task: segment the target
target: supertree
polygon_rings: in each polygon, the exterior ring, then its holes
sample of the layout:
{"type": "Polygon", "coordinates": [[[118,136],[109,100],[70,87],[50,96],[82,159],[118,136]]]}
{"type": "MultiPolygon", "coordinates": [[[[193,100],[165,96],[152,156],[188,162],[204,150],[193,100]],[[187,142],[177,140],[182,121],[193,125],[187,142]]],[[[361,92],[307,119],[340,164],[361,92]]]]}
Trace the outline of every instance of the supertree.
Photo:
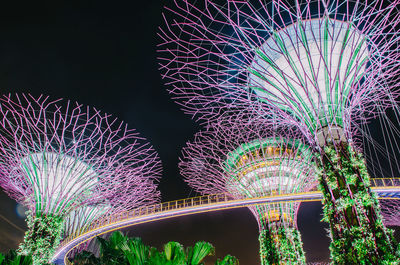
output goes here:
{"type": "MultiPolygon", "coordinates": [[[[310,148],[299,140],[294,140],[292,134],[286,131],[287,138],[267,130],[262,122],[255,120],[247,121],[241,117],[222,119],[210,127],[205,131],[197,133],[193,141],[188,143],[183,150],[183,157],[179,165],[186,182],[197,191],[203,194],[225,193],[235,198],[250,198],[283,194],[287,194],[306,191],[317,185],[315,174],[312,164],[312,153],[310,148]]],[[[299,232],[297,228],[297,214],[299,207],[299,203],[291,202],[281,202],[248,207],[258,221],[259,229],[260,257],[262,264],[305,264],[305,257],[299,232]]]]}
{"type": "Polygon", "coordinates": [[[353,124],[363,122],[372,117],[396,97],[399,73],[398,27],[399,23],[398,0],[385,2],[381,0],[361,1],[342,0],[330,1],[319,0],[269,1],[259,0],[251,1],[229,0],[222,5],[210,0],[194,1],[175,1],[175,9],[169,8],[165,15],[166,27],[161,28],[160,62],[163,75],[172,87],[171,92],[188,113],[206,120],[216,120],[223,111],[245,108],[251,109],[266,119],[273,118],[277,127],[294,127],[301,131],[316,154],[317,173],[324,198],[324,220],[330,223],[331,248],[331,259],[338,264],[358,264],[388,262],[395,259],[391,233],[384,228],[377,199],[370,189],[370,178],[360,151],[354,143],[356,133],[353,124]]]}
{"type": "Polygon", "coordinates": [[[9,95],[0,97],[0,164],[1,171],[0,184],[10,197],[23,204],[30,210],[27,219],[28,229],[19,250],[24,254],[33,254],[35,264],[44,264],[49,260],[60,240],[64,220],[73,212],[85,211],[91,207],[118,207],[123,201],[130,202],[132,207],[155,203],[159,200],[159,193],[156,189],[156,183],[161,172],[161,166],[157,153],[134,130],[128,129],[126,124],[107,114],[72,102],[52,101],[47,97],[41,96],[36,98],[30,95],[9,95]]]}

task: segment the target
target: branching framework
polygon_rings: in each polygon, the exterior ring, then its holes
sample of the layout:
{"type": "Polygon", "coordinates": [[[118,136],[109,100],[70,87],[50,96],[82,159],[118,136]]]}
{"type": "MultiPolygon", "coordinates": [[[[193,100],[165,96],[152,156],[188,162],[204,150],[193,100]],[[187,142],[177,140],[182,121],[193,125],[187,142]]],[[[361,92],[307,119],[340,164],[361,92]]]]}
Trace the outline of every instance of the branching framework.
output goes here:
{"type": "Polygon", "coordinates": [[[386,226],[400,226],[400,200],[396,199],[394,200],[380,200],[380,207],[381,205],[383,219],[386,226]]]}
{"type": "MultiPolygon", "coordinates": [[[[70,102],[63,104],[60,100],[52,101],[47,97],[41,96],[36,98],[30,95],[14,95],[0,97],[0,154],[1,172],[0,183],[4,190],[14,199],[28,207],[30,214],[28,218],[28,231],[20,250],[24,253],[34,254],[36,264],[45,263],[60,240],[63,223],[67,216],[90,208],[103,207],[104,213],[112,210],[117,211],[154,203],[159,201],[159,193],[155,188],[161,172],[161,165],[157,153],[135,130],[128,129],[127,125],[108,115],[94,109],[70,102]]],[[[66,229],[67,233],[73,231],[78,224],[73,224],[66,229]]]]}
{"type": "MultiPolygon", "coordinates": [[[[316,186],[317,182],[311,163],[312,153],[309,147],[298,140],[290,140],[270,132],[266,132],[264,123],[255,121],[247,122],[242,118],[228,118],[215,124],[206,131],[196,134],[195,139],[187,144],[183,151],[183,158],[180,164],[181,172],[186,182],[202,194],[227,193],[236,198],[248,198],[278,194],[287,194],[306,191],[316,186]]],[[[305,258],[299,233],[297,229],[297,212],[299,207],[299,203],[279,203],[249,207],[259,224],[260,255],[262,264],[305,264],[305,258]]],[[[291,139],[294,135],[288,134],[291,139]]]]}
{"type": "Polygon", "coordinates": [[[168,8],[164,16],[167,26],[160,28],[160,66],[163,76],[172,87],[171,92],[187,112],[209,123],[218,119],[220,114],[228,111],[234,113],[246,108],[253,111],[263,118],[274,120],[277,128],[298,128],[315,152],[319,186],[324,195],[324,220],[331,224],[331,258],[335,264],[353,264],[389,262],[397,260],[391,234],[383,224],[377,199],[370,189],[370,178],[366,168],[364,159],[354,142],[360,124],[384,111],[398,95],[400,53],[398,49],[400,14],[397,9],[400,1],[322,0],[269,1],[259,0],[250,1],[228,0],[222,6],[213,0],[193,1],[176,1],[173,9],[168,8]]]}
{"type": "Polygon", "coordinates": [[[159,58],[162,75],[170,86],[172,95],[187,113],[207,121],[217,119],[222,112],[250,105],[263,116],[272,112],[281,125],[298,126],[311,142],[316,143],[316,130],[329,125],[332,131],[337,126],[345,128],[344,134],[350,138],[352,123],[375,115],[376,107],[387,106],[389,87],[393,96],[398,94],[393,92],[398,86],[400,68],[398,46],[399,35],[396,30],[400,21],[397,9],[398,1],[385,2],[380,0],[368,1],[349,0],[341,1],[303,0],[289,1],[277,0],[267,1],[259,0],[247,1],[229,0],[222,6],[215,1],[203,0],[199,1],[175,1],[175,8],[167,8],[164,17],[166,26],[160,28],[159,58]]]}

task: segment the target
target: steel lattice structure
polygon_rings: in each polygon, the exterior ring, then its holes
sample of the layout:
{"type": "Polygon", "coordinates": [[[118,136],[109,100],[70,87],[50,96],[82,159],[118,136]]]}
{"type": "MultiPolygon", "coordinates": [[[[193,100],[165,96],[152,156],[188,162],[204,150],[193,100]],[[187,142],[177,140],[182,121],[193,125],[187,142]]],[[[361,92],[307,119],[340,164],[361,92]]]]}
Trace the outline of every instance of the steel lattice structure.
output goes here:
{"type": "Polygon", "coordinates": [[[384,221],[385,225],[390,226],[399,226],[400,224],[400,200],[394,200],[382,199],[384,200],[380,200],[380,205],[382,210],[382,214],[384,218],[384,221]]]}
{"type": "Polygon", "coordinates": [[[400,22],[400,15],[397,9],[400,1],[386,2],[382,0],[363,1],[285,0],[257,0],[251,1],[229,0],[221,5],[211,0],[193,2],[187,1],[175,1],[175,8],[168,8],[165,17],[167,27],[161,28],[160,63],[163,76],[172,87],[171,92],[187,112],[209,122],[219,119],[221,113],[229,111],[231,115],[249,108],[263,118],[273,120],[278,128],[297,128],[313,148],[317,159],[317,173],[324,198],[324,220],[330,223],[332,240],[331,249],[332,260],[338,264],[359,264],[365,262],[376,263],[382,260],[391,261],[396,259],[390,233],[383,224],[377,199],[370,189],[370,178],[360,151],[353,143],[356,134],[354,125],[367,120],[390,105],[398,91],[400,53],[398,47],[400,35],[397,29],[400,22]]]}
{"type": "Polygon", "coordinates": [[[299,127],[311,143],[318,143],[318,129],[329,126],[324,133],[351,138],[351,123],[374,115],[378,102],[380,107],[389,101],[388,92],[398,86],[399,60],[398,44],[399,36],[396,30],[400,20],[397,10],[398,1],[385,2],[380,0],[369,1],[347,0],[343,1],[301,0],[289,2],[282,0],[259,0],[247,1],[229,0],[221,6],[216,1],[204,0],[195,2],[187,1],[175,1],[175,8],[169,8],[164,16],[167,26],[161,28],[159,35],[163,41],[159,45],[160,68],[163,76],[172,88],[170,92],[187,113],[209,121],[218,118],[221,112],[251,105],[262,116],[273,114],[279,125],[299,127]]]}
{"type": "MultiPolygon", "coordinates": [[[[91,206],[82,206],[71,212],[69,214],[65,219],[63,227],[63,234],[62,238],[64,239],[71,235],[79,233],[80,230],[87,225],[88,225],[99,219],[112,214],[115,210],[118,214],[118,210],[117,210],[106,204],[98,204],[91,206]]],[[[87,249],[92,241],[88,241],[73,250],[75,251],[69,254],[70,257],[75,255],[75,254],[87,249]]],[[[125,205],[128,207],[129,209],[129,205],[125,205]]]]}
{"type": "MultiPolygon", "coordinates": [[[[183,149],[183,159],[180,163],[181,172],[187,182],[197,191],[203,194],[227,193],[234,198],[247,198],[304,192],[316,186],[317,182],[311,161],[312,155],[311,149],[300,141],[286,138],[265,130],[265,123],[254,120],[246,123],[242,117],[223,119],[205,131],[196,134],[194,140],[183,149]]],[[[296,222],[299,203],[289,202],[253,206],[249,207],[259,224],[260,255],[262,264],[293,263],[305,263],[305,258],[296,222]]]]}
{"type": "Polygon", "coordinates": [[[36,98],[30,95],[8,95],[0,98],[0,131],[0,155],[1,171],[0,184],[10,197],[23,204],[29,209],[28,230],[20,250],[24,253],[30,252],[35,258],[35,264],[49,259],[60,238],[64,219],[73,212],[84,211],[85,207],[104,207],[116,210],[127,210],[135,207],[152,204],[158,201],[160,193],[155,188],[161,172],[161,165],[157,153],[135,130],[128,129],[126,124],[107,114],[73,102],[52,101],[47,97],[41,96],[36,98]]]}

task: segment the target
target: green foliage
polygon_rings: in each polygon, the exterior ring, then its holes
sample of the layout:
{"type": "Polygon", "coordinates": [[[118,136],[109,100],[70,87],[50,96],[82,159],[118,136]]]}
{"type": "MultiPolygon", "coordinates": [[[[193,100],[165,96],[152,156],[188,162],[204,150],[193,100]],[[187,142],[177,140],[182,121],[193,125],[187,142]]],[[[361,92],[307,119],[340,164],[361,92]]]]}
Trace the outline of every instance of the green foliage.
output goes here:
{"type": "Polygon", "coordinates": [[[187,260],[183,246],[180,243],[176,242],[168,242],[168,243],[164,245],[163,251],[162,251],[158,253],[154,253],[154,255],[149,258],[149,260],[148,264],[162,264],[169,265],[186,264],[186,260],[187,260]]]}
{"type": "Polygon", "coordinates": [[[229,255],[228,255],[226,256],[222,259],[223,260],[218,259],[215,264],[216,265],[239,265],[239,262],[237,258],[233,256],[229,255]]]}
{"type": "Polygon", "coordinates": [[[121,233],[113,233],[108,240],[98,237],[97,240],[99,241],[100,245],[101,260],[107,264],[122,264],[125,262],[125,258],[123,250],[127,248],[127,244],[128,238],[126,237],[121,233]]]}
{"type": "Polygon", "coordinates": [[[316,155],[316,170],[319,181],[319,187],[323,194],[323,211],[324,215],[323,220],[330,224],[330,234],[332,241],[330,246],[331,258],[334,264],[398,264],[398,259],[395,253],[392,231],[385,228],[383,224],[379,206],[376,196],[370,189],[370,178],[362,155],[354,150],[351,146],[344,143],[338,146],[326,146],[323,153],[316,155]]]}
{"type": "Polygon", "coordinates": [[[165,263],[166,264],[182,264],[184,263],[186,259],[183,246],[180,243],[176,242],[168,242],[168,243],[164,245],[164,251],[160,254],[164,257],[165,263]]]}
{"type": "MultiPolygon", "coordinates": [[[[158,252],[155,248],[147,246],[142,242],[140,238],[130,238],[124,235],[120,232],[114,232],[108,240],[97,238],[100,243],[100,257],[96,258],[93,254],[85,251],[76,255],[73,261],[73,264],[78,265],[90,265],[94,264],[121,265],[125,264],[128,265],[203,265],[202,261],[206,256],[214,254],[214,248],[210,243],[204,242],[197,242],[194,247],[189,247],[185,249],[179,242],[169,242],[165,244],[162,251],[158,252]]],[[[239,264],[237,259],[229,255],[222,260],[215,264],[222,265],[237,265],[239,264]]]]}
{"type": "Polygon", "coordinates": [[[272,227],[267,227],[260,232],[259,240],[260,242],[260,253],[261,261],[262,265],[283,264],[305,264],[305,255],[303,249],[299,231],[297,229],[289,227],[283,227],[270,226],[272,227]]]}
{"type": "Polygon", "coordinates": [[[207,242],[201,241],[194,244],[196,245],[192,248],[193,247],[188,247],[186,251],[187,261],[188,264],[192,265],[196,265],[201,264],[201,262],[206,256],[215,254],[215,249],[212,244],[211,244],[207,242]]]}
{"type": "Polygon", "coordinates": [[[127,247],[123,248],[122,249],[124,255],[127,259],[128,260],[128,264],[135,265],[145,264],[148,263],[149,257],[150,257],[154,256],[156,252],[157,252],[155,248],[149,247],[145,245],[144,245],[140,238],[135,238],[131,239],[127,237],[126,236],[127,247]]]}
{"type": "Polygon", "coordinates": [[[87,251],[83,251],[74,256],[74,264],[81,265],[85,265],[96,264],[96,263],[98,260],[93,253],[87,251]]]}
{"type": "Polygon", "coordinates": [[[5,255],[4,255],[0,253],[0,265],[30,265],[34,262],[33,261],[31,256],[20,255],[19,256],[15,250],[11,250],[5,255]]]}
{"type": "Polygon", "coordinates": [[[261,263],[262,265],[275,264],[279,262],[279,256],[275,245],[274,242],[273,236],[268,227],[267,229],[262,230],[259,235],[260,253],[261,263]]]}
{"type": "Polygon", "coordinates": [[[44,214],[39,216],[32,214],[30,211],[27,216],[27,223],[28,229],[25,234],[24,241],[19,248],[19,253],[26,255],[32,255],[33,260],[33,264],[41,264],[39,265],[45,264],[49,261],[53,254],[60,241],[62,232],[63,225],[63,221],[61,217],[49,215],[44,214]]]}

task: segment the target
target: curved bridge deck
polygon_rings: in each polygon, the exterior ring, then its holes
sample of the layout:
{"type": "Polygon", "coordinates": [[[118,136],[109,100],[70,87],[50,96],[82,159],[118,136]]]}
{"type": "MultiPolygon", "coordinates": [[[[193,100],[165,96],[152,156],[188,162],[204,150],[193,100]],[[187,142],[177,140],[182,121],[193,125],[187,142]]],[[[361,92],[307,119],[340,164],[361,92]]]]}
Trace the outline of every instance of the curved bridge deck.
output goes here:
{"type": "MultiPolygon", "coordinates": [[[[290,194],[280,194],[280,195],[238,200],[230,197],[225,194],[208,195],[199,197],[195,197],[148,206],[100,219],[83,228],[62,241],[53,257],[52,262],[59,264],[70,264],[67,258],[68,253],[74,248],[87,241],[95,237],[112,231],[139,224],[180,216],[227,209],[243,207],[260,204],[269,203],[298,201],[297,202],[317,201],[322,199],[322,192],[315,190],[310,192],[290,194]]],[[[392,199],[400,199],[400,179],[373,179],[372,189],[378,194],[379,198],[392,199]]]]}

